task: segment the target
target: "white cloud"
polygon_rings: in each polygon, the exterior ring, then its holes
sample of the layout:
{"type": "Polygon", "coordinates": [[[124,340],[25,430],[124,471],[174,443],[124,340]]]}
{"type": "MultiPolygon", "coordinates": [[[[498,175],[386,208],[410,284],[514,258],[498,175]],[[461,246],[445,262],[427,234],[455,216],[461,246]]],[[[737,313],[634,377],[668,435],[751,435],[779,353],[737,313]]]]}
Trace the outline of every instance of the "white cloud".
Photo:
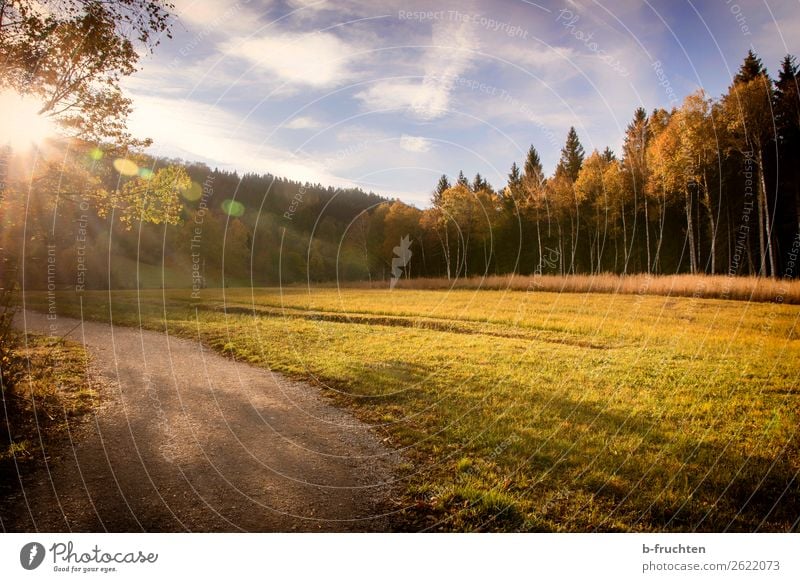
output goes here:
{"type": "Polygon", "coordinates": [[[400,144],[401,148],[407,151],[417,153],[421,153],[429,151],[432,144],[428,139],[418,136],[412,136],[407,134],[403,134],[400,139],[400,144]]]}
{"type": "Polygon", "coordinates": [[[340,39],[335,34],[318,32],[306,34],[289,34],[233,39],[220,45],[220,49],[229,56],[243,59],[255,66],[278,76],[280,80],[295,86],[330,87],[346,81],[352,76],[349,65],[359,49],[340,39]]]}
{"type": "Polygon", "coordinates": [[[444,82],[432,79],[427,79],[423,81],[380,81],[372,85],[367,89],[356,94],[356,98],[360,99],[368,108],[380,110],[406,110],[413,115],[422,119],[434,119],[442,116],[446,111],[449,101],[449,91],[444,82]]]}
{"type": "Polygon", "coordinates": [[[252,32],[259,18],[266,9],[268,2],[263,0],[257,3],[244,0],[233,2],[221,2],[217,0],[173,0],[179,24],[189,25],[196,33],[197,38],[214,35],[227,35],[237,33],[252,32]],[[261,5],[262,11],[257,8],[257,4],[261,5]]]}
{"type": "Polygon", "coordinates": [[[300,116],[292,119],[288,122],[281,125],[281,127],[287,129],[313,129],[323,126],[320,122],[308,116],[300,116]]]}
{"type": "Polygon", "coordinates": [[[453,88],[451,79],[458,77],[470,67],[474,52],[478,47],[476,38],[469,33],[473,28],[464,22],[435,21],[432,26],[430,47],[425,49],[418,61],[424,64],[420,79],[395,79],[378,81],[365,90],[354,95],[370,109],[394,109],[405,110],[413,116],[423,120],[433,120],[445,115],[450,105],[450,95],[453,88]]]}

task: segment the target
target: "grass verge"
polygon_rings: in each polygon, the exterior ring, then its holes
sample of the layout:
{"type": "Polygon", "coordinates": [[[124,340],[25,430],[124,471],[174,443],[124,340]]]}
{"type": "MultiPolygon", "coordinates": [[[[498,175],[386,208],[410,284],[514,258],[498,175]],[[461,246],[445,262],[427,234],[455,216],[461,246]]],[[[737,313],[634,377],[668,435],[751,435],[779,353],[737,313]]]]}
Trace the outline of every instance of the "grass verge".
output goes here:
{"type": "Polygon", "coordinates": [[[97,393],[88,386],[87,372],[88,358],[86,351],[80,344],[50,337],[29,334],[20,338],[15,349],[11,351],[9,366],[13,371],[13,383],[2,390],[3,415],[0,427],[0,472],[13,474],[20,465],[26,465],[48,454],[48,447],[63,438],[69,423],[92,411],[97,403],[97,393]]]}

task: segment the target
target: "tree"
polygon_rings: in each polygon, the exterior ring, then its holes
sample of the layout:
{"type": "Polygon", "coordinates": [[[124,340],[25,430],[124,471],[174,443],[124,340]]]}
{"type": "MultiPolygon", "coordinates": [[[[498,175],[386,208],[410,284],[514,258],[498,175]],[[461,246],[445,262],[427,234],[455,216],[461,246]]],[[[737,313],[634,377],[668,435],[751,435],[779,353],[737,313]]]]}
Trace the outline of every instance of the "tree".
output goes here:
{"type": "Polygon", "coordinates": [[[473,192],[477,192],[483,190],[492,191],[491,185],[482,177],[480,173],[477,173],[473,181],[472,188],[473,192]]]}
{"type": "Polygon", "coordinates": [[[591,213],[589,220],[592,229],[590,233],[590,269],[592,273],[601,272],[602,254],[608,220],[609,203],[604,182],[605,172],[609,162],[605,157],[595,150],[584,162],[574,186],[577,198],[584,201],[591,213]],[[601,228],[604,232],[601,241],[601,228]]]}
{"type": "MultiPolygon", "coordinates": [[[[565,144],[561,151],[561,157],[556,169],[552,191],[556,195],[552,198],[559,208],[559,215],[569,219],[571,248],[570,259],[570,272],[574,272],[580,227],[580,215],[579,211],[580,201],[576,196],[573,186],[578,177],[584,160],[585,152],[580,142],[574,127],[570,127],[565,144]],[[573,207],[575,212],[570,212],[573,207]]],[[[559,222],[559,231],[561,239],[561,231],[559,222]]]]}
{"type": "Polygon", "coordinates": [[[432,204],[435,206],[439,206],[441,202],[442,193],[451,187],[451,185],[446,175],[443,174],[440,178],[434,191],[432,199],[432,204]]]}
{"type": "Polygon", "coordinates": [[[627,274],[629,262],[629,249],[627,236],[626,217],[626,208],[629,192],[626,187],[623,169],[619,161],[615,160],[606,164],[603,176],[603,186],[608,203],[606,209],[607,216],[615,246],[614,265],[614,272],[620,272],[618,265],[619,246],[618,241],[620,231],[622,234],[623,264],[621,272],[627,274]]]}
{"type": "Polygon", "coordinates": [[[578,177],[585,155],[585,151],[578,137],[574,127],[570,127],[565,144],[561,151],[561,157],[559,162],[559,166],[564,173],[574,182],[578,177]]]}
{"type": "Polygon", "coordinates": [[[514,214],[518,214],[519,210],[518,210],[523,200],[523,177],[516,162],[513,162],[508,175],[507,185],[505,191],[505,198],[509,203],[514,214]]]}
{"type": "Polygon", "coordinates": [[[761,61],[754,52],[750,48],[738,72],[734,78],[734,83],[746,83],[768,74],[761,61]]]}
{"type": "Polygon", "coordinates": [[[800,169],[796,163],[800,156],[800,77],[795,59],[792,55],[786,55],[783,60],[775,86],[774,99],[774,112],[778,135],[778,185],[781,191],[786,193],[794,206],[794,226],[800,230],[800,169]]]}
{"type": "MultiPolygon", "coordinates": [[[[382,257],[387,266],[391,266],[394,255],[393,249],[400,244],[401,239],[408,237],[415,243],[413,247],[423,249],[420,228],[420,220],[423,212],[400,201],[394,201],[389,205],[388,210],[383,218],[383,234],[382,257]]],[[[404,265],[403,273],[406,277],[410,277],[413,265],[404,265]]]]}
{"type": "Polygon", "coordinates": [[[126,119],[131,109],[131,101],[123,95],[120,85],[122,79],[135,71],[140,53],[152,50],[159,42],[161,36],[170,36],[172,4],[156,0],[118,0],[114,2],[86,0],[3,0],[0,7],[0,52],[3,56],[0,66],[0,88],[10,88],[18,93],[36,96],[42,103],[40,114],[54,118],[72,135],[91,142],[109,141],[118,145],[137,145],[144,142],[133,139],[126,129],[126,119]]]}
{"type": "MultiPolygon", "coordinates": [[[[494,206],[490,191],[483,189],[475,193],[462,184],[457,184],[444,193],[442,207],[457,229],[458,255],[456,262],[456,276],[462,272],[465,276],[469,275],[470,252],[474,243],[484,243],[491,231],[489,218],[489,212],[494,206]]],[[[488,258],[484,248],[484,267],[488,269],[488,258]]]]}
{"type": "Polygon", "coordinates": [[[686,220],[686,238],[688,242],[691,273],[697,273],[697,260],[695,240],[692,201],[692,185],[690,176],[694,173],[687,174],[687,158],[685,144],[682,140],[683,122],[679,113],[671,115],[667,124],[653,139],[648,150],[648,163],[653,183],[653,189],[661,191],[665,206],[669,205],[682,198],[684,202],[684,212],[686,220]]]}
{"type": "Polygon", "coordinates": [[[746,160],[751,160],[758,173],[756,200],[758,212],[758,230],[760,264],[758,272],[759,276],[776,274],[773,252],[772,227],[765,175],[767,170],[765,152],[771,141],[774,140],[772,110],[773,94],[772,83],[757,57],[750,51],[727,93],[722,100],[722,115],[730,138],[728,149],[738,154],[746,160]]]}
{"type": "MultiPolygon", "coordinates": [[[[708,235],[710,250],[710,269],[712,274],[716,272],[716,247],[717,229],[715,217],[717,209],[711,195],[713,177],[719,164],[719,151],[711,111],[711,101],[701,89],[687,97],[678,113],[677,121],[680,127],[681,150],[686,161],[685,166],[686,182],[698,193],[708,224],[708,235]]],[[[698,248],[698,260],[701,254],[698,248]]],[[[698,236],[698,244],[702,238],[698,236]]]]}
{"type": "Polygon", "coordinates": [[[646,272],[650,274],[652,267],[649,215],[649,203],[645,187],[648,177],[646,153],[649,137],[648,116],[643,108],[639,108],[635,111],[633,120],[627,125],[623,149],[623,166],[630,189],[633,194],[634,208],[638,216],[638,208],[642,207],[645,238],[646,260],[646,272]]]}
{"type": "Polygon", "coordinates": [[[531,144],[525,161],[524,170],[521,180],[524,196],[524,206],[527,214],[533,218],[536,227],[537,247],[538,253],[536,267],[536,272],[542,272],[544,252],[542,239],[541,226],[542,214],[546,215],[548,219],[548,236],[550,232],[550,214],[546,194],[546,184],[540,157],[535,147],[531,144]]]}
{"type": "Polygon", "coordinates": [[[456,184],[462,186],[466,187],[468,189],[470,188],[470,184],[463,172],[464,171],[460,171],[457,180],[456,184]]]}

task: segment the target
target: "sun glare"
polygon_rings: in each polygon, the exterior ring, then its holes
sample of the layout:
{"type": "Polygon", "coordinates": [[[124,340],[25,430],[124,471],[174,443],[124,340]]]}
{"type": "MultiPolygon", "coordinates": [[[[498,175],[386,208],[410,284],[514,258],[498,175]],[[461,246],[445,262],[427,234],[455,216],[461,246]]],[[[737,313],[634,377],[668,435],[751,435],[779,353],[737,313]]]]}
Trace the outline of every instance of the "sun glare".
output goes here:
{"type": "Polygon", "coordinates": [[[55,135],[55,125],[51,120],[39,114],[41,106],[36,99],[18,95],[12,92],[0,93],[0,145],[9,145],[13,148],[19,150],[26,149],[32,146],[41,144],[44,140],[55,135]]]}

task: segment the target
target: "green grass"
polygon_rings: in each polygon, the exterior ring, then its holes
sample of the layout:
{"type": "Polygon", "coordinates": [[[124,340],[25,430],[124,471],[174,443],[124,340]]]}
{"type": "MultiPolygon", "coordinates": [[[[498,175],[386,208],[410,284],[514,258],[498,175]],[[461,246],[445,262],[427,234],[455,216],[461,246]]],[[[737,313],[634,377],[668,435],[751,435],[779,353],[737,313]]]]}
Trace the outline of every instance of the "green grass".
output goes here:
{"type": "MultiPolygon", "coordinates": [[[[414,529],[545,531],[757,530],[782,531],[795,527],[800,511],[798,427],[800,420],[798,307],[779,304],[633,295],[536,293],[521,291],[458,290],[454,291],[289,288],[204,290],[200,302],[191,302],[189,290],[126,292],[91,293],[82,298],[84,316],[155,329],[202,340],[226,355],[323,385],[334,399],[377,427],[409,459],[404,474],[403,524],[414,529]]],[[[63,292],[57,302],[61,315],[78,315],[81,309],[73,293],[63,292]]],[[[28,294],[28,307],[45,307],[42,295],[28,294]]]]}

